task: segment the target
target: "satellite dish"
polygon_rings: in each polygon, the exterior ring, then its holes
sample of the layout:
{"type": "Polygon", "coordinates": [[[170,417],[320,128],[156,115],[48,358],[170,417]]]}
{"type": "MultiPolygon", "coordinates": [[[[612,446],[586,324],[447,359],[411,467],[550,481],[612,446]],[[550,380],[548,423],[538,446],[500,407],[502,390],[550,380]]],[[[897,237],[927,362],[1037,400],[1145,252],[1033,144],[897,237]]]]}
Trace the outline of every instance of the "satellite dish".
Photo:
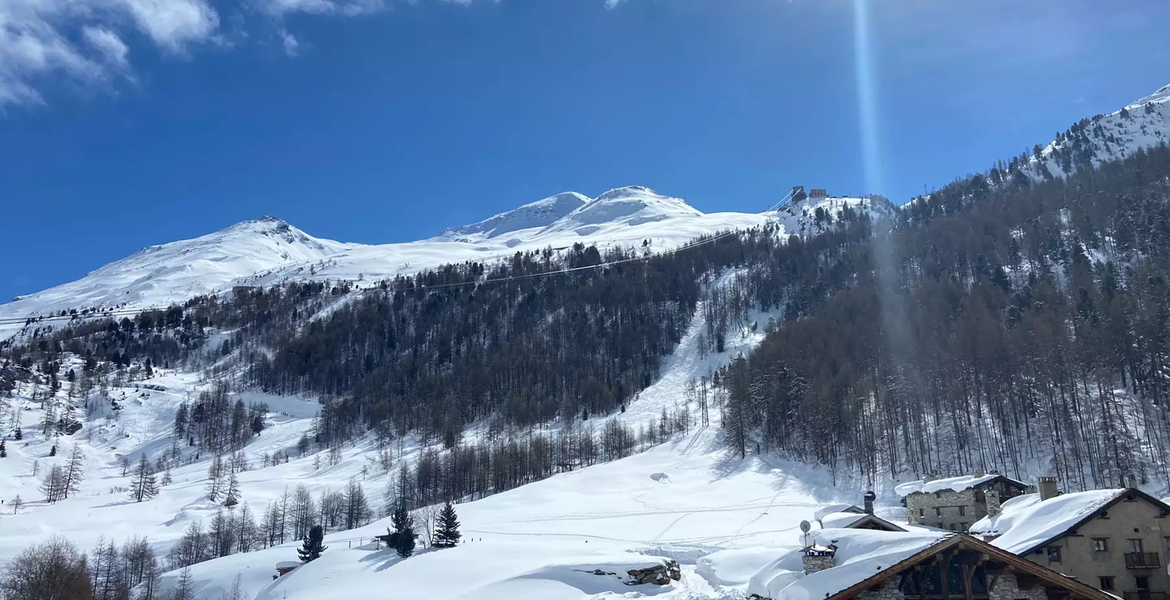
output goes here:
{"type": "Polygon", "coordinates": [[[809,521],[803,520],[800,524],[801,531],[805,533],[809,533],[811,529],[811,525],[809,521]]]}

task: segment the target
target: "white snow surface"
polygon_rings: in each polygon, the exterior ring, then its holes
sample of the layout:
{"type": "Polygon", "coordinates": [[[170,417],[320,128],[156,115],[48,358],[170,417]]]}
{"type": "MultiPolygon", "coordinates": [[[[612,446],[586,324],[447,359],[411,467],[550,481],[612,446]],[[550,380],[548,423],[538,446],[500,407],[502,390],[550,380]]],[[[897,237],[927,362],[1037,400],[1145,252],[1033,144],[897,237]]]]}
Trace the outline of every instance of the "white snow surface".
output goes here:
{"type": "MultiPolygon", "coordinates": [[[[296,559],[296,543],[215,559],[190,568],[199,600],[220,600],[238,574],[247,599],[288,600],[382,597],[391,589],[395,599],[535,600],[660,597],[671,600],[742,600],[750,578],[760,567],[802,544],[799,525],[826,504],[858,500],[869,484],[836,476],[827,471],[750,454],[745,460],[727,449],[721,436],[716,407],[709,427],[694,428],[640,454],[562,474],[500,494],[456,505],[465,540],[456,549],[424,550],[405,561],[370,544],[372,536],[387,532],[387,518],[358,529],[327,534],[323,557],[273,581],[276,564],[296,559]],[[627,585],[625,572],[669,560],[681,563],[683,579],[668,586],[627,585]]],[[[145,535],[163,556],[193,520],[207,526],[220,507],[205,499],[209,457],[172,471],[174,481],[149,502],[130,502],[124,489],[130,480],[117,465],[118,457],[159,456],[171,447],[174,411],[180,401],[210,384],[196,374],[159,371],[148,383],[166,391],[113,387],[111,393],[123,407],[117,414],[90,418],[78,434],[57,438],[58,456],[47,456],[55,440],[42,438],[36,427],[41,411],[26,389],[17,389],[25,440],[7,443],[9,455],[0,464],[0,567],[23,549],[58,533],[88,551],[103,537],[123,544],[132,535],[145,535]],[[85,476],[79,494],[51,506],[43,502],[33,464],[43,473],[66,460],[75,444],[85,452],[85,476]],[[18,493],[27,504],[15,514],[7,508],[18,493]]],[[[318,406],[314,399],[246,393],[242,399],[270,404],[269,427],[244,449],[254,468],[240,474],[241,496],[256,516],[285,490],[303,482],[317,498],[324,490],[340,490],[356,476],[376,506],[390,477],[375,462],[376,449],[369,439],[344,447],[340,463],[329,467],[326,452],[267,467],[260,466],[260,455],[292,448],[311,425],[318,406]]],[[[756,345],[763,336],[763,327],[730,325],[725,353],[707,354],[701,351],[702,305],[676,350],[664,363],[661,378],[614,418],[635,426],[656,422],[663,409],[699,408],[685,403],[684,389],[690,379],[705,376],[756,345]]],[[[398,460],[414,461],[422,449],[408,440],[398,460]]],[[[739,273],[730,270],[710,285],[729,285],[739,273]]],[[[178,573],[164,574],[163,591],[173,585],[178,573]]],[[[756,313],[749,320],[762,323],[773,314],[756,313]]],[[[593,418],[598,431],[605,417],[593,418]]],[[[480,435],[473,427],[465,437],[480,435]]]]}
{"type": "Polygon", "coordinates": [[[985,517],[972,525],[969,530],[972,535],[983,536],[992,535],[999,536],[990,543],[1000,548],[1016,554],[1025,553],[1066,531],[1086,516],[1094,512],[1120,495],[1128,492],[1124,489],[1108,489],[1064,494],[1042,501],[1038,493],[1021,495],[1004,502],[998,515],[985,517]]]}
{"type": "Polygon", "coordinates": [[[892,532],[845,529],[824,529],[811,532],[808,537],[809,545],[836,546],[833,568],[806,575],[803,568],[803,549],[791,550],[760,569],[750,580],[747,592],[775,600],[821,600],[848,588],[916,554],[954,534],[947,532],[892,532]]]}
{"type": "Polygon", "coordinates": [[[521,251],[566,250],[578,243],[600,247],[644,247],[655,253],[670,251],[701,236],[725,231],[750,229],[771,222],[781,226],[780,234],[809,235],[828,228],[828,223],[814,221],[817,207],[834,216],[847,206],[882,217],[893,209],[862,198],[833,198],[799,203],[777,213],[702,213],[680,199],[662,195],[642,186],[630,186],[609,191],[592,200],[573,192],[562,193],[467,226],[447,229],[435,237],[413,242],[372,245],[345,243],[314,237],[273,216],[245,222],[202,237],[146,248],[124,259],[107,264],[76,281],[21,297],[0,306],[0,320],[12,319],[20,322],[0,325],[0,338],[20,331],[24,320],[65,310],[163,308],[198,295],[226,292],[236,285],[262,286],[294,281],[354,281],[360,289],[365,283],[414,273],[452,263],[498,261],[521,251]]]}
{"type": "Polygon", "coordinates": [[[1075,170],[1075,166],[1067,172],[1055,159],[1054,153],[1063,148],[1081,145],[1088,153],[1093,167],[1107,161],[1121,159],[1131,155],[1138,150],[1153,147],[1163,143],[1170,143],[1170,85],[1166,85],[1150,95],[1135,101],[1115,112],[1091,119],[1084,134],[1084,139],[1075,141],[1069,139],[1055,140],[1042,149],[1039,157],[1033,156],[1028,161],[1028,172],[1036,179],[1044,178],[1044,169],[1053,176],[1065,176],[1075,170]]]}
{"type": "MultiPolygon", "coordinates": [[[[894,489],[897,494],[904,497],[914,493],[933,493],[946,490],[960,492],[980,485],[1002,476],[995,474],[986,474],[984,475],[969,475],[936,479],[929,481],[917,480],[896,485],[894,489]]],[[[1020,482],[1021,486],[1026,485],[1020,482]]]]}

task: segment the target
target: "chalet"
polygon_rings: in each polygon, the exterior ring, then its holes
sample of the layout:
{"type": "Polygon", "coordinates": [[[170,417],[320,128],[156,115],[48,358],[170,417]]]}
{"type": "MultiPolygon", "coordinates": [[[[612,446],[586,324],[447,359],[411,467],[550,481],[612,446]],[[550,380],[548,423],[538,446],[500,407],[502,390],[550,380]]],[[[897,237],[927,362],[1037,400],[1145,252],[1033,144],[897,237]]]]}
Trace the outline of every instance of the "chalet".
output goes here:
{"type": "Polygon", "coordinates": [[[1023,495],[1005,502],[999,514],[982,519],[971,527],[971,534],[980,536],[995,546],[1099,589],[1130,600],[1167,600],[1170,596],[1170,580],[1166,568],[1170,550],[1170,505],[1135,488],[1100,490],[1057,495],[1054,485],[1046,486],[1038,493],[1023,495]]]}
{"type": "Polygon", "coordinates": [[[1025,493],[1028,488],[1026,484],[999,474],[976,473],[972,475],[947,478],[927,478],[898,485],[894,490],[903,498],[908,510],[908,522],[912,525],[928,526],[958,532],[966,531],[970,524],[986,516],[998,513],[1002,502],[1025,493]]]}
{"type": "Polygon", "coordinates": [[[824,188],[811,188],[808,193],[809,198],[816,199],[821,199],[828,198],[828,191],[824,188]]]}
{"type": "Polygon", "coordinates": [[[905,528],[876,516],[873,504],[876,497],[873,492],[867,492],[864,498],[864,509],[851,505],[833,505],[823,508],[815,513],[814,518],[822,529],[865,529],[892,532],[907,532],[905,528]]]}
{"type": "Polygon", "coordinates": [[[750,581],[748,592],[754,600],[1115,600],[1111,595],[968,535],[945,532],[914,532],[900,533],[854,530],[825,530],[815,532],[804,548],[792,551],[761,569],[750,581]]]}

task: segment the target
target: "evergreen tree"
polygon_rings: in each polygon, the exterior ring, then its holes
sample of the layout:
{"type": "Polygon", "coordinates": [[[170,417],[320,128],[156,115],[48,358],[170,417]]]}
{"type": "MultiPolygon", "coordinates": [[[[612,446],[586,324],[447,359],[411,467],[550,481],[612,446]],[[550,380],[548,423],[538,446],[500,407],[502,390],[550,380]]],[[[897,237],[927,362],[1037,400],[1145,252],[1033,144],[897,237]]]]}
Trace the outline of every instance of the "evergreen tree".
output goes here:
{"type": "Polygon", "coordinates": [[[405,558],[412,555],[415,547],[415,534],[413,530],[413,519],[405,507],[401,504],[392,515],[392,522],[393,530],[388,532],[388,542],[390,547],[394,548],[399,556],[405,558]]]}
{"type": "Polygon", "coordinates": [[[306,563],[316,559],[328,548],[323,543],[324,530],[320,525],[314,525],[310,530],[308,536],[303,542],[302,546],[298,551],[298,555],[301,561],[306,563]]]}
{"type": "Polygon", "coordinates": [[[439,515],[438,526],[433,545],[438,548],[450,548],[455,546],[461,538],[461,534],[458,529],[460,525],[453,504],[448,500],[444,505],[439,515]]]}
{"type": "Polygon", "coordinates": [[[2,439],[0,439],[0,458],[6,458],[7,456],[5,441],[2,439]]]}
{"type": "Polygon", "coordinates": [[[210,465],[208,473],[208,493],[207,498],[214,502],[218,500],[222,491],[222,478],[225,467],[221,456],[217,455],[210,465]]]}
{"type": "Polygon", "coordinates": [[[141,502],[154,498],[158,493],[158,489],[155,478],[148,460],[145,455],[142,455],[133,472],[133,482],[131,486],[131,498],[137,502],[141,502]]]}

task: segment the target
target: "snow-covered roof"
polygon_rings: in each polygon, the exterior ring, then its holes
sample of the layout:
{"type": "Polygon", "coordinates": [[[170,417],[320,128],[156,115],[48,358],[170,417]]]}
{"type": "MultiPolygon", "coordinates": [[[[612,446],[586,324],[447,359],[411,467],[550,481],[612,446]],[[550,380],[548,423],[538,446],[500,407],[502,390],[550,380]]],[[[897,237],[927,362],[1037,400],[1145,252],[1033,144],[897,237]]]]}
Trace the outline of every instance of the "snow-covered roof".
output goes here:
{"type": "Polygon", "coordinates": [[[866,523],[882,527],[889,530],[905,531],[905,529],[895,524],[874,515],[867,514],[863,512],[860,514],[852,512],[837,512],[824,515],[822,515],[817,519],[823,529],[842,529],[855,528],[866,523]]]}
{"type": "Polygon", "coordinates": [[[810,533],[810,543],[823,546],[835,545],[834,567],[807,575],[803,570],[803,550],[791,551],[760,569],[749,582],[748,593],[775,600],[820,600],[849,588],[896,564],[901,562],[953,535],[949,532],[907,533],[846,529],[823,529],[810,533]]]}
{"type": "Polygon", "coordinates": [[[996,480],[1002,480],[1026,489],[1026,484],[999,474],[985,474],[981,475],[970,475],[930,480],[918,480],[900,484],[895,487],[895,492],[904,497],[914,493],[931,493],[948,490],[958,492],[989,483],[996,480]]]}
{"type": "Polygon", "coordinates": [[[1042,501],[1037,493],[1027,494],[1013,498],[1003,503],[999,514],[982,518],[970,527],[970,534],[996,537],[991,544],[1014,554],[1024,554],[1063,534],[1094,513],[1119,497],[1132,491],[1125,489],[1108,489],[1064,494],[1042,501]]]}
{"type": "Polygon", "coordinates": [[[276,563],[275,568],[280,569],[289,569],[301,566],[303,563],[300,561],[281,561],[276,563]]]}
{"type": "Polygon", "coordinates": [[[827,515],[838,513],[851,513],[855,515],[861,515],[866,514],[864,510],[854,505],[844,504],[835,504],[823,507],[814,513],[814,520],[821,521],[827,515]]]}

